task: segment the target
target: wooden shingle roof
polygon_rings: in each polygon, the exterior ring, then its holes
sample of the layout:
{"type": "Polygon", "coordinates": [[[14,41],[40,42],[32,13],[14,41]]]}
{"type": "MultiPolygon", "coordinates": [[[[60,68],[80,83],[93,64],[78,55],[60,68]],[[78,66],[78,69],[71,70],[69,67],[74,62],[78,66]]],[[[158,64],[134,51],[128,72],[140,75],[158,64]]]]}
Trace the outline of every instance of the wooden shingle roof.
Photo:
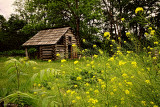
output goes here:
{"type": "Polygon", "coordinates": [[[69,28],[70,30],[70,27],[64,27],[66,28],[61,28],[51,29],[39,31],[37,34],[24,43],[22,46],[26,46],[41,45],[49,45],[56,44],[59,39],[68,31],[69,28]]]}

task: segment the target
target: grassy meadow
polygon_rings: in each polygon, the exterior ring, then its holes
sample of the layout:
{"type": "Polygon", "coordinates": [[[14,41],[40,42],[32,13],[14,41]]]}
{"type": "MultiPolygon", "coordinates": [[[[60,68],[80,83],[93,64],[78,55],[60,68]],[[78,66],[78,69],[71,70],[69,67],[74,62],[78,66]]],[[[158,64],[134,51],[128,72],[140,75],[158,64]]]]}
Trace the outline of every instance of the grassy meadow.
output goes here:
{"type": "Polygon", "coordinates": [[[160,72],[159,70],[160,64],[158,60],[160,56],[155,56],[151,50],[148,54],[147,52],[137,54],[130,51],[122,51],[118,50],[111,58],[103,52],[92,57],[83,57],[79,60],[68,60],[46,61],[34,60],[32,61],[25,58],[12,58],[9,60],[5,57],[0,58],[0,63],[1,68],[0,73],[0,84],[1,90],[0,95],[1,99],[5,101],[5,103],[10,102],[17,103],[21,105],[30,105],[40,107],[53,107],[57,106],[70,107],[107,107],[105,106],[112,107],[158,107],[160,104],[160,72]],[[14,67],[15,61],[17,64],[17,68],[21,71],[19,79],[20,83],[19,89],[17,88],[17,84],[18,79],[12,75],[16,75],[16,69],[11,70],[12,63],[14,67]],[[5,96],[9,95],[15,93],[16,93],[20,96],[13,95],[6,98],[5,96]],[[17,100],[18,99],[24,99],[22,100],[17,100]]]}

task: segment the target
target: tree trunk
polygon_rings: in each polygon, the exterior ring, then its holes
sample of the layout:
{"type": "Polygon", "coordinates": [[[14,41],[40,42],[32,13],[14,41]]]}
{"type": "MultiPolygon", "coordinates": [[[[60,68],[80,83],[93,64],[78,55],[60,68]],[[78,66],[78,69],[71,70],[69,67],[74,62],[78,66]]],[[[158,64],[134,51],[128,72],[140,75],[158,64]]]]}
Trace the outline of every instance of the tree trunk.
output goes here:
{"type": "Polygon", "coordinates": [[[76,0],[76,9],[78,13],[77,12],[76,21],[76,34],[77,46],[80,47],[80,31],[79,33],[80,23],[79,12],[78,11],[79,7],[78,4],[79,0],[76,0]]]}
{"type": "Polygon", "coordinates": [[[28,56],[28,51],[26,47],[25,50],[26,58],[30,58],[28,56]]]}

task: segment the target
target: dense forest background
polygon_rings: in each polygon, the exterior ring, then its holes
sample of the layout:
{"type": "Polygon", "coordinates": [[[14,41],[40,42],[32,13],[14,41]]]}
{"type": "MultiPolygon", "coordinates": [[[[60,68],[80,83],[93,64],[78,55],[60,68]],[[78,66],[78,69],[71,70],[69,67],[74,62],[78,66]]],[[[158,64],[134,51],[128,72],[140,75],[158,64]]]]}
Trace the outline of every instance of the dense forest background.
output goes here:
{"type": "Polygon", "coordinates": [[[76,36],[79,40],[82,48],[91,47],[93,43],[104,49],[107,49],[103,41],[103,36],[104,32],[111,32],[111,38],[116,40],[118,43],[123,45],[122,41],[127,41],[126,32],[131,32],[137,39],[141,41],[144,47],[143,41],[146,41],[145,34],[146,29],[150,26],[156,31],[156,34],[160,36],[159,32],[160,22],[160,5],[159,0],[15,0],[14,6],[15,6],[17,14],[12,14],[9,19],[5,19],[3,15],[0,15],[0,48],[1,52],[5,51],[14,50],[18,50],[23,49],[22,44],[27,40],[34,35],[39,31],[43,29],[47,29],[61,27],[69,26],[73,29],[76,36]],[[141,15],[149,20],[142,20],[142,17],[138,15],[135,15],[135,9],[138,7],[143,7],[144,11],[145,12],[141,15]],[[84,39],[89,42],[82,43],[82,41],[84,39]],[[122,37],[120,42],[118,37],[122,37]],[[123,23],[122,20],[123,17],[125,20],[123,23]]]}

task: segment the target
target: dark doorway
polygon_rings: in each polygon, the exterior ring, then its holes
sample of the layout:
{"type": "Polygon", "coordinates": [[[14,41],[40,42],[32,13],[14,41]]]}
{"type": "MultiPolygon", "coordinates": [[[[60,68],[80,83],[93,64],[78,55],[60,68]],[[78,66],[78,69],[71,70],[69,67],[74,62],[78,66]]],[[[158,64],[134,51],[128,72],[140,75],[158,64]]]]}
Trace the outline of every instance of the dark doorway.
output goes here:
{"type": "Polygon", "coordinates": [[[68,45],[68,58],[71,58],[72,54],[71,52],[72,48],[72,46],[70,45],[68,45]]]}

